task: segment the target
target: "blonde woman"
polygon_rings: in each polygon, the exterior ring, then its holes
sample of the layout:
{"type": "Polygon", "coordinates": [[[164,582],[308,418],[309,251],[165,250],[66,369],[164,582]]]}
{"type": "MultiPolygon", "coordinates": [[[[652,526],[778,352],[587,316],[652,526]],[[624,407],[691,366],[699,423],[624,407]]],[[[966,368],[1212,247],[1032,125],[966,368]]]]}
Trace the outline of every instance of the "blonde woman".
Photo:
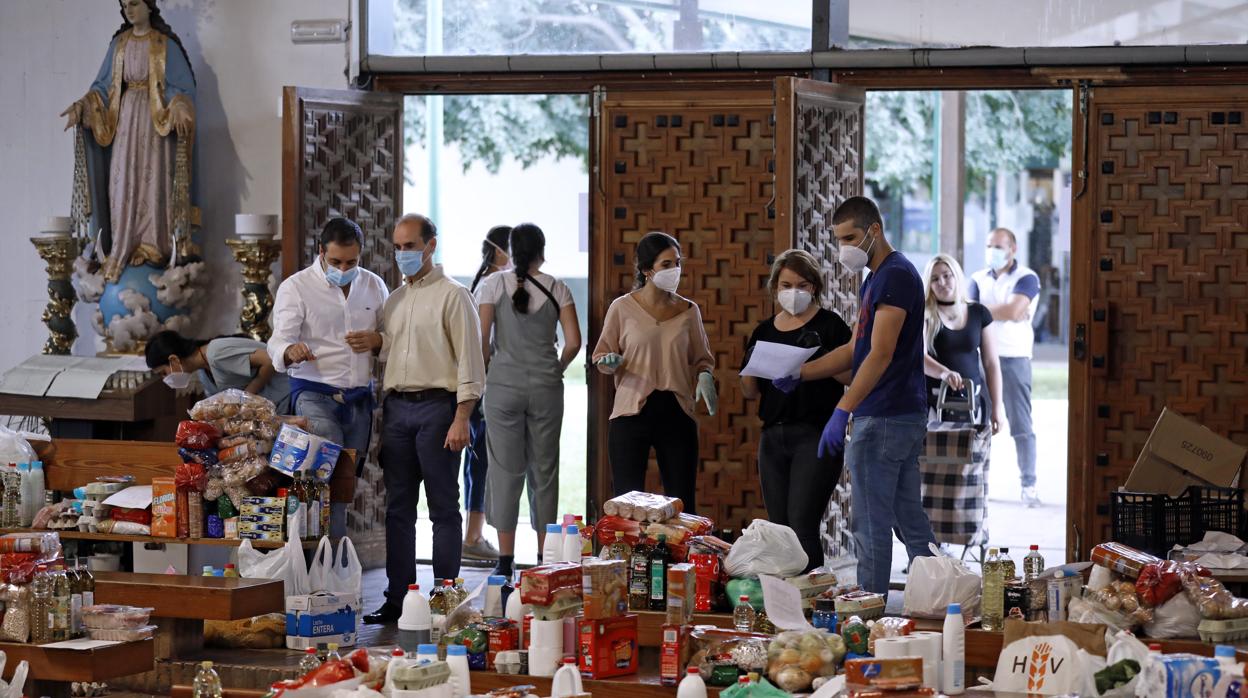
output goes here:
{"type": "Polygon", "coordinates": [[[959,263],[948,255],[938,254],[929,261],[923,273],[925,292],[924,340],[925,346],[924,371],[929,380],[929,396],[946,380],[954,390],[963,390],[968,379],[979,385],[983,411],[995,435],[1005,420],[1002,399],[1002,379],[992,331],[988,329],[993,320],[988,308],[978,303],[967,300],[965,278],[959,263]]]}

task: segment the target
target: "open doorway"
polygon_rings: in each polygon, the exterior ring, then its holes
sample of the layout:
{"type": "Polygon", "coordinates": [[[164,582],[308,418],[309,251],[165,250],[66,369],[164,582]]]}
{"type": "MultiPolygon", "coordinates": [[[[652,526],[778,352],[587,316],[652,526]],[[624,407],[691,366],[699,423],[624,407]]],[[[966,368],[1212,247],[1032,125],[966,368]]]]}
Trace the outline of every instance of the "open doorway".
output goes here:
{"type": "MultiPolygon", "coordinates": [[[[1017,565],[1032,544],[1038,545],[1048,564],[1066,561],[1067,440],[1069,405],[1067,396],[1071,212],[1072,93],[1068,90],[985,90],[958,92],[906,91],[871,91],[867,92],[865,192],[879,202],[891,236],[920,272],[935,255],[945,252],[961,265],[971,299],[976,299],[974,275],[987,273],[994,230],[1007,228],[1016,242],[1015,262],[1034,270],[1039,288],[1027,309],[1025,323],[1015,323],[1009,340],[1002,342],[1001,329],[1009,326],[998,316],[989,327],[1000,354],[1013,356],[1011,369],[1030,368],[1030,412],[1035,448],[1035,494],[1040,504],[1025,502],[1020,455],[1029,453],[1025,440],[1012,438],[1008,418],[990,441],[984,530],[967,550],[962,544],[950,545],[950,552],[975,563],[982,553],[979,543],[1008,548],[1017,565]],[[1030,324],[1029,342],[1018,341],[1030,324]]],[[[904,580],[905,548],[896,542],[894,581],[904,580]]],[[[1007,411],[1019,415],[1018,392],[1007,388],[1001,399],[1015,402],[1007,411]]],[[[1008,270],[988,276],[987,284],[1008,274],[1008,270]]]]}
{"type": "MultiPolygon", "coordinates": [[[[423,212],[439,225],[438,261],[449,275],[470,288],[483,263],[483,242],[490,227],[528,222],[538,225],[546,236],[546,263],[541,270],[566,283],[573,294],[583,337],[588,337],[589,240],[588,227],[588,148],[587,95],[527,95],[407,96],[404,108],[406,122],[404,206],[407,212],[423,212]]],[[[564,375],[565,404],[560,442],[559,512],[581,514],[586,510],[587,392],[584,355],[574,360],[564,375]]],[[[516,545],[516,564],[535,564],[538,556],[537,539],[528,518],[527,493],[522,493],[516,545]]],[[[425,500],[419,503],[418,542],[432,540],[425,500]]],[[[461,510],[466,510],[468,492],[461,473],[461,510]]],[[[496,532],[486,525],[484,538],[496,544],[496,532]]],[[[431,551],[418,549],[418,558],[426,559],[431,551]]]]}

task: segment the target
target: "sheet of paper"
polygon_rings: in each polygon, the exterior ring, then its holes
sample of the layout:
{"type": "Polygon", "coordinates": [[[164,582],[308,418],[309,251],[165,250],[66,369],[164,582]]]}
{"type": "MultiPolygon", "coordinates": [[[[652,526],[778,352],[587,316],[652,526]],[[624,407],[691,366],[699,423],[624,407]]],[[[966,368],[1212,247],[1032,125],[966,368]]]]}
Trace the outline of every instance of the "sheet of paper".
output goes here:
{"type": "Polygon", "coordinates": [[[816,629],[805,619],[800,591],[793,585],[781,579],[767,575],[759,575],[767,616],[773,625],[782,630],[791,630],[812,631],[816,629]]]}
{"type": "Polygon", "coordinates": [[[133,509],[144,509],[150,506],[153,498],[151,485],[144,486],[133,486],[116,493],[105,499],[103,504],[115,507],[133,509]]]}
{"type": "Polygon", "coordinates": [[[740,375],[761,378],[767,380],[773,380],[794,375],[800,372],[800,368],[819,348],[804,348],[764,341],[757,341],[754,346],[750,359],[740,375]]]}
{"type": "Polygon", "coordinates": [[[122,644],[120,641],[114,641],[92,640],[88,638],[81,638],[42,645],[43,648],[66,649],[84,651],[115,645],[122,644]]]}
{"type": "Polygon", "coordinates": [[[50,396],[93,399],[98,398],[109,378],[125,364],[126,360],[114,357],[84,357],[76,364],[63,371],[53,382],[46,395],[50,396]]]}
{"type": "Polygon", "coordinates": [[[30,357],[17,366],[5,373],[3,381],[0,381],[0,392],[23,395],[44,396],[58,374],[80,363],[84,357],[39,354],[30,357]]]}

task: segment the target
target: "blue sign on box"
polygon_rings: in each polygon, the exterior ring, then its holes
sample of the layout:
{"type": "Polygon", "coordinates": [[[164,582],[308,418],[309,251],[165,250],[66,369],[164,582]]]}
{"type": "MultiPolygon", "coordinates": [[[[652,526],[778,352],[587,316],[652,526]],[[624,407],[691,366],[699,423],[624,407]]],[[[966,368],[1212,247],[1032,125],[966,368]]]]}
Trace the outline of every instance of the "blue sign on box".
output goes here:
{"type": "Polygon", "coordinates": [[[319,643],[337,643],[341,648],[355,645],[359,610],[353,606],[352,594],[319,593],[286,597],[286,642],[288,649],[301,650],[315,646],[319,643]]]}
{"type": "Polygon", "coordinates": [[[300,472],[313,474],[320,482],[327,482],[330,478],[342,450],[341,446],[288,424],[283,425],[277,436],[269,461],[270,467],[289,476],[300,472]]]}

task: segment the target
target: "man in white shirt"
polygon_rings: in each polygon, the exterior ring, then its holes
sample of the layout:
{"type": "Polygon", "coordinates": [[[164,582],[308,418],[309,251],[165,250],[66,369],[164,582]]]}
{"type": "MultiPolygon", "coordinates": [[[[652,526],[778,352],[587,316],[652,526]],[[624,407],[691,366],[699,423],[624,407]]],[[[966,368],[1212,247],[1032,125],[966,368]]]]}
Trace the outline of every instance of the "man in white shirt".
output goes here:
{"type": "Polygon", "coordinates": [[[424,216],[409,214],[401,218],[394,229],[395,261],[406,282],[386,301],[381,332],[368,335],[366,345],[379,351],[384,366],[383,383],[384,400],[380,458],[387,495],[386,538],[387,601],[363,620],[368,623],[389,623],[398,620],[407,587],[416,581],[415,534],[419,489],[423,481],[433,528],[432,569],[436,580],[458,576],[462,549],[459,479],[460,452],[469,444],[469,419],[483,391],[485,376],[479,315],[468,289],[444,274],[441,266],[432,262],[437,243],[437,226],[424,216]]]}
{"type": "Polygon", "coordinates": [[[971,298],[984,304],[991,312],[1003,382],[1004,404],[1011,435],[1015,442],[1022,489],[1021,499],[1029,508],[1041,505],[1036,490],[1036,438],[1033,431],[1031,412],[1032,361],[1034,333],[1031,323],[1037,306],[1040,287],[1038,274],[1017,261],[1017,241],[1013,231],[999,227],[990,234],[987,244],[989,268],[974,273],[968,291],[971,298]]]}
{"type": "MultiPolygon", "coordinates": [[[[330,220],[321,232],[318,258],[313,264],[283,281],[279,287],[272,315],[273,332],[267,346],[275,370],[289,374],[291,389],[290,404],[294,414],[307,417],[312,432],[356,452],[357,477],[368,453],[375,399],[372,378],[374,358],[368,338],[379,329],[388,292],[383,279],[358,265],[364,237],[358,225],[344,217],[330,220]]],[[[343,536],[346,531],[346,503],[331,506],[331,536],[343,536]]]]}

